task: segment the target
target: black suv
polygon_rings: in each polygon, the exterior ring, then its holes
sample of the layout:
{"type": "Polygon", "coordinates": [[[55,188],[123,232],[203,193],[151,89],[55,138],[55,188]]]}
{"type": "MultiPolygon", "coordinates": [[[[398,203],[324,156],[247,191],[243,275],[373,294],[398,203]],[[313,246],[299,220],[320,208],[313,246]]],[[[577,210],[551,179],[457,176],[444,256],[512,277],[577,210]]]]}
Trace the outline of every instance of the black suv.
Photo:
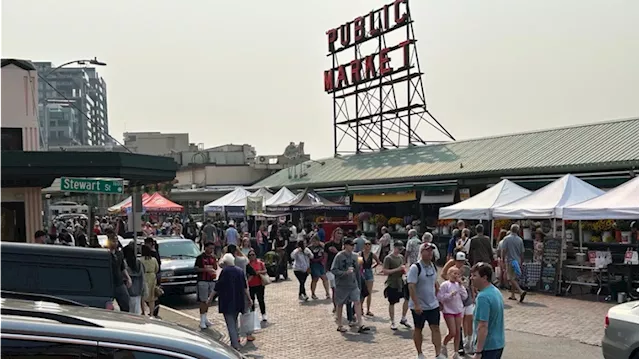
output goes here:
{"type": "Polygon", "coordinates": [[[1,354],[3,358],[38,358],[101,359],[139,358],[152,359],[243,359],[242,355],[230,347],[197,333],[174,324],[155,319],[150,319],[143,316],[86,307],[80,305],[64,304],[66,300],[59,298],[49,301],[14,299],[15,297],[0,298],[1,314],[1,354]]]}

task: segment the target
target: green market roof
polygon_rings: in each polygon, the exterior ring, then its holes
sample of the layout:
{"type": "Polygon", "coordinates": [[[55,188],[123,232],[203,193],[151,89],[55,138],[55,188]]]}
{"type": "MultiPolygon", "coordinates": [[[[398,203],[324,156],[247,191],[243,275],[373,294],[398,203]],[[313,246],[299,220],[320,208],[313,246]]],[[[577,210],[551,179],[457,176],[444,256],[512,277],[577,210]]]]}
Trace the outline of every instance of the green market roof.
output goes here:
{"type": "Polygon", "coordinates": [[[424,146],[324,159],[319,161],[309,161],[294,169],[284,169],[257,183],[253,187],[283,187],[297,188],[310,187],[315,188],[351,185],[383,184],[430,180],[448,180],[487,176],[558,174],[598,171],[607,171],[637,169],[639,164],[639,122],[636,118],[530,132],[429,145],[424,146]]]}

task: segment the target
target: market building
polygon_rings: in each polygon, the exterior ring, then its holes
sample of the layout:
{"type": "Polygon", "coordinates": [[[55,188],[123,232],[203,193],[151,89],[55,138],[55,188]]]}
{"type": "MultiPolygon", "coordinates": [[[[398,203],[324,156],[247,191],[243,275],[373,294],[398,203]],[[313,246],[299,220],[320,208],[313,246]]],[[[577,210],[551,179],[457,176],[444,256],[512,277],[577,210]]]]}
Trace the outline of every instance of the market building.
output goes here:
{"type": "Polygon", "coordinates": [[[253,185],[253,188],[265,187],[273,190],[283,187],[294,189],[312,188],[320,195],[332,200],[350,204],[352,213],[368,212],[382,214],[387,218],[412,216],[419,219],[425,226],[436,227],[439,208],[471,197],[506,178],[530,190],[538,189],[567,174],[571,173],[591,184],[602,189],[611,189],[639,173],[638,119],[634,118],[522,133],[437,144],[330,158],[305,162],[296,172],[286,168],[253,185]]]}

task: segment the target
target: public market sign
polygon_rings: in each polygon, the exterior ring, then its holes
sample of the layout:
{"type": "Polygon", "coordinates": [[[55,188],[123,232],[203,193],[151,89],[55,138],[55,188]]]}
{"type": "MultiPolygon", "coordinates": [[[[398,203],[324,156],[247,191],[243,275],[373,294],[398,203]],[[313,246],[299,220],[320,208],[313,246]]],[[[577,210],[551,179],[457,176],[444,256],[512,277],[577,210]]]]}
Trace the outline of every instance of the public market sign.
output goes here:
{"type": "Polygon", "coordinates": [[[70,192],[96,193],[117,194],[123,194],[123,180],[109,180],[99,179],[77,178],[61,177],[61,191],[70,192]]]}

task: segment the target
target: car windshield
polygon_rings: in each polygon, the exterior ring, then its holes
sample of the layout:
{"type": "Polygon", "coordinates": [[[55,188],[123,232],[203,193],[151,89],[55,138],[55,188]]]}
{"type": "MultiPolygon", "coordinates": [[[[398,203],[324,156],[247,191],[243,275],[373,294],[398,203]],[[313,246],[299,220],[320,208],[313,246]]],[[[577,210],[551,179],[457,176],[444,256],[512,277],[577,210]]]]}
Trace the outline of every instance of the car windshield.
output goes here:
{"type": "Polygon", "coordinates": [[[161,257],[166,258],[178,258],[182,257],[189,258],[193,258],[197,257],[200,253],[199,249],[193,242],[189,241],[174,241],[166,242],[158,241],[159,249],[159,253],[161,257]]]}

